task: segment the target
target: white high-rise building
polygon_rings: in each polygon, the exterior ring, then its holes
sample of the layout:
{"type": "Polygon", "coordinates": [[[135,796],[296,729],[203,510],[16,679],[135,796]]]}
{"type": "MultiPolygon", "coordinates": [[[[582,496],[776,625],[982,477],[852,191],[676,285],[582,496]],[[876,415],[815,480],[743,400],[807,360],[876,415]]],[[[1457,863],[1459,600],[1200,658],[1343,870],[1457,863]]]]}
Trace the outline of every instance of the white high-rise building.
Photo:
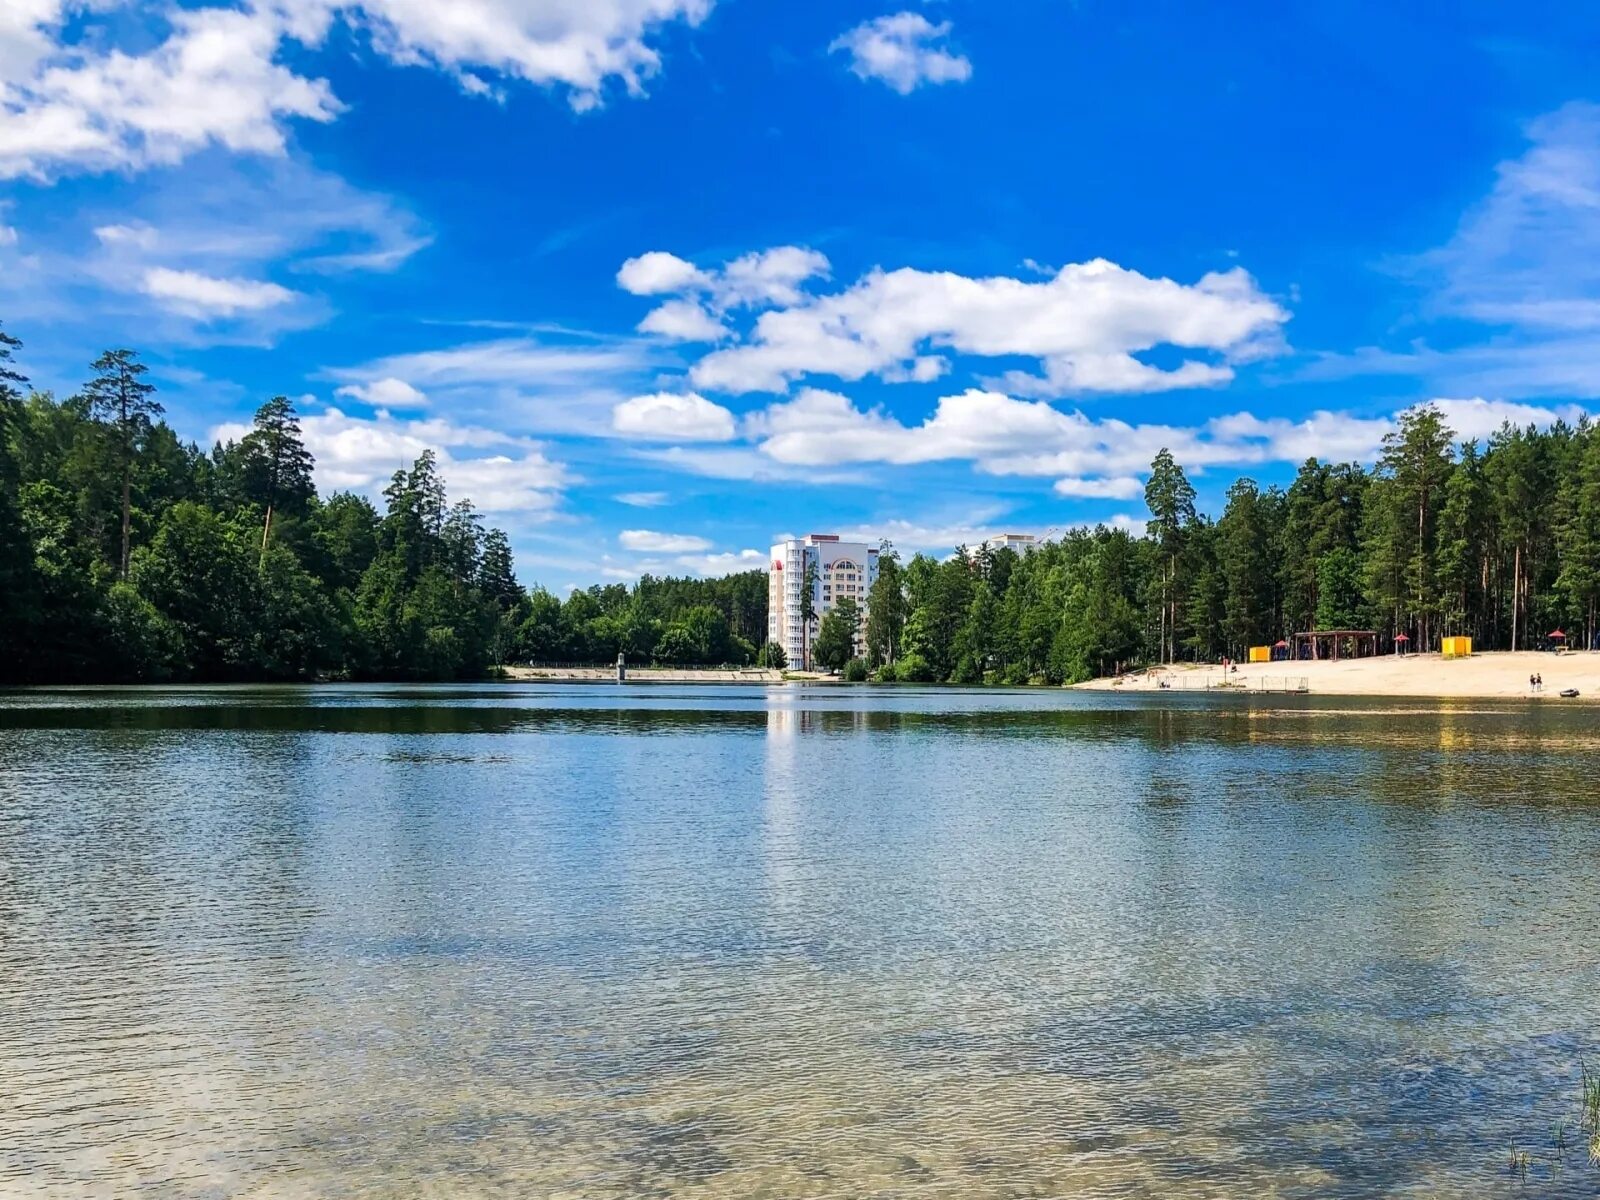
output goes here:
{"type": "Polygon", "coordinates": [[[792,669],[810,669],[808,659],[823,617],[843,597],[853,598],[861,614],[861,626],[857,639],[856,654],[865,654],[865,630],[869,591],[877,576],[879,548],[863,543],[841,541],[837,535],[810,534],[802,538],[791,538],[772,547],[769,574],[769,640],[782,646],[792,669]],[[803,587],[808,565],[815,566],[813,601],[815,615],[807,632],[801,621],[803,587]]]}
{"type": "Polygon", "coordinates": [[[984,544],[990,550],[1010,549],[1020,554],[1024,554],[1036,548],[1039,540],[1033,535],[1012,533],[999,535],[987,539],[984,544]]]}

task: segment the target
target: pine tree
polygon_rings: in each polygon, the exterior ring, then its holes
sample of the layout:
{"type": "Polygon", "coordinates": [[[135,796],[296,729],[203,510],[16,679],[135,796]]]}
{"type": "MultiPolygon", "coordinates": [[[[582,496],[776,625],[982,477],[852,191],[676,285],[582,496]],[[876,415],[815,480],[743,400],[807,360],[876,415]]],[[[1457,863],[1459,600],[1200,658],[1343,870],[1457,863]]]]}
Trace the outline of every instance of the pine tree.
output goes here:
{"type": "Polygon", "coordinates": [[[1224,515],[1217,524],[1218,556],[1225,585],[1224,624],[1228,650],[1233,657],[1241,657],[1248,646],[1263,644],[1273,626],[1272,554],[1274,537],[1268,518],[1269,503],[1253,480],[1242,478],[1229,487],[1224,515]]]}
{"type": "Polygon", "coordinates": [[[315,493],[312,477],[313,458],[302,442],[300,425],[292,403],[285,396],[277,396],[262,405],[255,414],[253,429],[240,442],[239,454],[244,486],[249,497],[264,505],[265,512],[259,555],[260,565],[264,565],[275,513],[280,506],[303,506],[315,493]]]}
{"type": "Polygon", "coordinates": [[[84,392],[92,417],[110,427],[121,474],[121,544],[119,577],[126,580],[129,569],[131,532],[131,485],[136,453],[141,438],[150,431],[152,418],[162,415],[164,408],[152,398],[156,388],[142,379],[147,371],[135,352],[127,349],[107,350],[90,365],[96,375],[85,385],[84,392]]]}
{"type": "Polygon", "coordinates": [[[503,612],[512,610],[524,597],[523,589],[516,579],[512,551],[506,534],[498,528],[491,528],[484,535],[478,564],[477,583],[479,590],[503,612]]]}
{"type": "Polygon", "coordinates": [[[1195,519],[1195,491],[1169,450],[1163,447],[1152,462],[1151,473],[1145,489],[1145,499],[1151,515],[1146,534],[1157,544],[1166,565],[1160,584],[1159,657],[1169,663],[1175,656],[1179,583],[1177,568],[1184,535],[1195,519]]]}
{"type": "Polygon", "coordinates": [[[816,599],[818,576],[817,562],[808,555],[802,575],[802,589],[800,601],[800,613],[802,628],[802,658],[801,669],[810,671],[811,667],[810,633],[812,625],[816,617],[816,599]]]}
{"type": "Polygon", "coordinates": [[[1389,546],[1398,555],[1397,562],[1405,587],[1403,608],[1416,622],[1419,649],[1431,648],[1434,628],[1433,619],[1438,613],[1438,591],[1434,571],[1436,509],[1452,467],[1451,448],[1454,436],[1437,408],[1431,404],[1414,407],[1401,415],[1399,428],[1385,436],[1378,467],[1392,487],[1388,516],[1393,523],[1408,522],[1409,528],[1402,534],[1399,528],[1391,529],[1389,546]]]}
{"type": "Polygon", "coordinates": [[[1557,582],[1566,596],[1572,612],[1582,623],[1584,631],[1583,647],[1595,648],[1597,631],[1597,610],[1600,605],[1600,432],[1589,426],[1580,432],[1580,447],[1563,487],[1560,506],[1562,517],[1558,534],[1561,568],[1557,582]]]}

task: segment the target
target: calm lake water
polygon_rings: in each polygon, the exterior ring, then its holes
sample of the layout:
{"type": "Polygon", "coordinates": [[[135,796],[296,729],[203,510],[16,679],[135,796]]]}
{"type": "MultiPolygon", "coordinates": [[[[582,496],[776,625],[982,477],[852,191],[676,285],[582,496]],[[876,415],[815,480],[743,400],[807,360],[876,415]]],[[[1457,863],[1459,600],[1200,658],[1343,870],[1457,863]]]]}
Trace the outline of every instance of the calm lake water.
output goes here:
{"type": "Polygon", "coordinates": [[[96,690],[0,694],[0,1194],[75,1197],[1150,1197],[1593,1196],[1600,1184],[1577,1129],[1579,1057],[1600,1058],[1600,710],[1577,705],[846,689],[511,687],[96,690]],[[1531,1153],[1526,1184],[1507,1170],[1513,1144],[1531,1153]],[[1559,1160],[1549,1130],[1564,1119],[1571,1149],[1559,1160]]]}

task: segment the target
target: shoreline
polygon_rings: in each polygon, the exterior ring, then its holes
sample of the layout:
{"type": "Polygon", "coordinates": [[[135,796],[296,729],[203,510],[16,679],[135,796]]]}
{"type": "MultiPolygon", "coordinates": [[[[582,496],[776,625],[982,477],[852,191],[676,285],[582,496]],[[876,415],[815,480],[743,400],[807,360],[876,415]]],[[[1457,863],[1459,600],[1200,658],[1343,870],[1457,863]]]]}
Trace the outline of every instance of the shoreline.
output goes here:
{"type": "Polygon", "coordinates": [[[1240,664],[1225,677],[1220,666],[1184,664],[1150,668],[1072,685],[1076,690],[1159,692],[1164,679],[1172,692],[1208,690],[1257,694],[1294,692],[1303,679],[1306,694],[1381,697],[1561,700],[1560,691],[1575,687],[1580,693],[1575,702],[1600,701],[1600,652],[1488,651],[1464,659],[1444,660],[1438,653],[1356,659],[1240,664]],[[1529,675],[1543,676],[1542,692],[1530,690],[1529,675]]]}
{"type": "MultiPolygon", "coordinates": [[[[783,671],[762,668],[714,670],[710,669],[679,669],[629,666],[626,670],[626,683],[668,683],[739,684],[766,685],[784,682],[783,671]]],[[[510,682],[568,682],[617,683],[615,667],[582,667],[560,668],[530,667],[504,667],[504,680],[510,682]]]]}

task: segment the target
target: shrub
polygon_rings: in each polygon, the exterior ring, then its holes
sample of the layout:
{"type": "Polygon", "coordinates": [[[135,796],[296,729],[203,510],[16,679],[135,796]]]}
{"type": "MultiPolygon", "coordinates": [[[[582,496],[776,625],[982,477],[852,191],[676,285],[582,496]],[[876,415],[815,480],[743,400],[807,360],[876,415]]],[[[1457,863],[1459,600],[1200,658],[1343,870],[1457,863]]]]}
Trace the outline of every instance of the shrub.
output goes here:
{"type": "Polygon", "coordinates": [[[867,680],[869,673],[868,666],[864,660],[858,657],[850,659],[843,667],[843,679],[847,682],[863,682],[867,680]]]}
{"type": "Polygon", "coordinates": [[[903,656],[895,666],[895,676],[899,682],[920,683],[928,683],[935,682],[935,674],[932,665],[920,654],[913,652],[903,656]]]}
{"type": "Polygon", "coordinates": [[[965,685],[979,684],[983,682],[983,672],[973,657],[969,654],[962,654],[951,674],[950,682],[965,685]]]}

